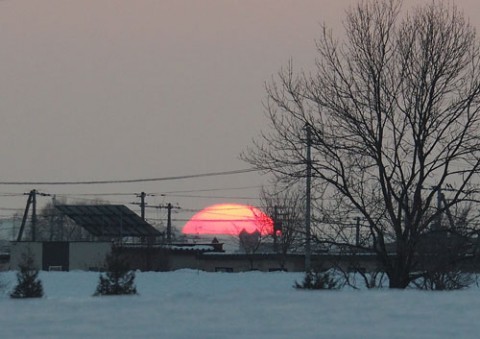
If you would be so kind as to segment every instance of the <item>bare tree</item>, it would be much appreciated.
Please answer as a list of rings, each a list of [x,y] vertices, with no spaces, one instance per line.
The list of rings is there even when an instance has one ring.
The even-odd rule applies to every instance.
[[[291,62],[267,88],[266,110],[272,129],[265,132],[242,157],[261,169],[292,178],[305,178],[305,125],[311,129],[312,171],[315,192],[323,195],[325,199],[316,204],[318,217],[326,216],[332,220],[358,214],[364,221],[365,241],[358,246],[375,252],[389,279],[389,287],[404,288],[417,278],[419,263],[416,255],[420,238],[434,226],[437,219],[451,207],[476,198],[479,186],[476,178],[480,164],[480,112],[480,62],[479,43],[474,29],[456,6],[435,1],[417,7],[409,13],[403,13],[400,0],[363,1],[348,11],[345,21],[345,40],[338,40],[325,26],[317,43],[316,69],[310,74],[295,73]],[[436,204],[438,193],[448,184],[455,188],[445,205]],[[335,239],[330,230],[322,234],[324,240],[356,247],[351,241]]]
[[[54,203],[47,203],[40,212],[38,216],[36,231],[37,235],[37,239],[45,241],[67,241],[90,240],[91,238],[88,232],[63,214],[56,208]]]
[[[263,188],[260,195],[263,209],[272,219],[274,224],[274,232],[272,235],[274,243],[274,250],[279,256],[279,261],[281,268],[284,268],[288,254],[294,252],[298,251],[303,249],[304,233],[304,195],[301,189],[296,186],[288,186],[284,187],[279,182],[271,188]]]
[[[255,207],[251,206],[249,208],[251,212],[251,218],[247,220],[249,224],[248,231],[241,220],[237,223],[233,221],[233,225],[236,230],[235,234],[238,234],[238,243],[241,250],[248,254],[255,254],[271,235],[272,231],[272,221],[269,216],[262,211]],[[252,229],[251,225],[255,225],[254,229]]]
[[[248,223],[247,228],[243,221],[239,219],[238,223],[232,221],[235,231],[233,236],[232,234],[232,241],[239,245],[239,251],[245,255],[249,262],[250,270],[253,270],[256,257],[261,254],[269,251],[268,247],[273,231],[273,226],[271,218],[261,210],[254,206],[250,206],[249,209],[251,212],[250,218],[246,220]],[[253,223],[255,227],[252,229]]]

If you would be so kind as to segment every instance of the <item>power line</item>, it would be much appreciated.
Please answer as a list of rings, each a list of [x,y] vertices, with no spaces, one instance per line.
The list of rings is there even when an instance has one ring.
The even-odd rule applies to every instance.
[[[25,194],[21,193],[0,193],[0,196],[3,197],[9,197],[22,196]]]
[[[261,198],[255,197],[235,196],[216,196],[198,195],[194,195],[174,194],[166,194],[166,196],[171,197],[191,198],[196,198],[215,199],[227,199],[246,200],[252,200],[256,199],[257,200]]]
[[[257,186],[253,186],[233,187],[217,188],[203,189],[185,190],[169,191],[161,193],[155,193],[159,195],[166,194],[171,195],[169,194],[186,193],[209,192],[219,191],[238,190],[251,189],[256,188],[260,188],[263,186],[255,185]]]
[[[64,197],[73,196],[134,196],[138,193],[130,192],[132,193],[59,193],[55,195],[60,196],[66,196]]]
[[[152,193],[148,193],[148,196],[161,196],[159,197],[168,196],[174,196],[174,194],[192,193],[201,192],[229,191],[232,190],[243,190],[257,188],[266,187],[257,185],[255,186],[232,187],[216,188],[199,189],[187,190],[181,190],[160,192]],[[134,196],[138,194],[137,192],[102,192],[97,193],[51,193],[60,196],[67,197],[72,196]],[[0,196],[23,196],[23,193],[0,193]],[[197,197],[195,196],[185,195],[185,197]],[[208,196],[197,196],[200,197],[210,197]],[[242,197],[246,199],[248,197]],[[231,198],[236,198],[235,196]]]
[[[248,173],[258,171],[258,169],[254,168],[250,168],[248,169],[244,169],[228,171],[218,172],[212,172],[196,174],[177,176],[164,177],[150,178],[136,179],[116,180],[107,180],[85,181],[56,181],[52,182],[42,181],[6,181],[0,182],[0,185],[93,185],[104,184],[127,183],[152,182],[163,181],[167,181],[188,179],[206,177],[231,175]]]
[[[23,209],[21,208],[14,208],[4,207],[0,207],[0,210],[5,211],[18,211]]]

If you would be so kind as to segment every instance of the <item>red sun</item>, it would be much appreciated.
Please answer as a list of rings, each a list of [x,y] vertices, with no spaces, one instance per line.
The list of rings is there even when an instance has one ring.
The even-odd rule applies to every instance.
[[[187,234],[231,235],[237,236],[243,229],[249,233],[253,233],[258,230],[263,235],[267,235],[273,233],[273,223],[272,219],[259,209],[253,206],[237,204],[216,204],[208,207],[195,214],[183,227],[182,233]]]

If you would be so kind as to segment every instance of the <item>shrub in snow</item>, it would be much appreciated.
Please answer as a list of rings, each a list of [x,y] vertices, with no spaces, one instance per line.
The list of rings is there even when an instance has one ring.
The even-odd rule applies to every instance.
[[[135,272],[130,270],[129,266],[121,257],[118,253],[113,252],[107,256],[106,261],[107,266],[105,274],[100,274],[99,281],[94,296],[107,295],[124,295],[137,294],[136,286],[134,282],[135,278]]]
[[[356,270],[352,272],[346,272],[345,275],[346,284],[356,289],[364,287],[370,289],[379,288],[383,288],[384,286],[388,286],[388,280],[385,272],[379,271],[375,271],[367,272],[363,270]]]
[[[336,278],[332,272],[328,271],[315,271],[311,270],[311,271],[306,272],[304,279],[301,283],[295,282],[294,287],[298,289],[313,289],[317,290],[324,289],[339,289],[341,286],[338,278]]]
[[[475,280],[472,274],[463,272],[458,270],[453,270],[451,271],[438,272],[436,271],[430,272],[426,272],[422,277],[413,282],[414,286],[415,286],[421,289],[430,290],[457,290],[466,288],[472,285],[475,281]]]
[[[20,270],[17,274],[17,284],[14,289],[12,293],[10,294],[11,298],[39,298],[43,296],[43,288],[41,280],[38,277],[39,272],[34,266],[34,262],[33,257],[30,252],[22,255],[22,261],[19,265]]]

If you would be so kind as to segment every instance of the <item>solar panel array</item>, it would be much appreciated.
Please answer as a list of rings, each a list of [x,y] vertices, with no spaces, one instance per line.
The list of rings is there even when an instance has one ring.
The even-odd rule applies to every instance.
[[[120,237],[127,237],[131,236],[135,237],[156,236],[160,236],[161,233],[135,213],[124,205],[55,205],[58,210],[70,218],[78,225],[82,227],[95,236],[101,237],[105,236]]]

